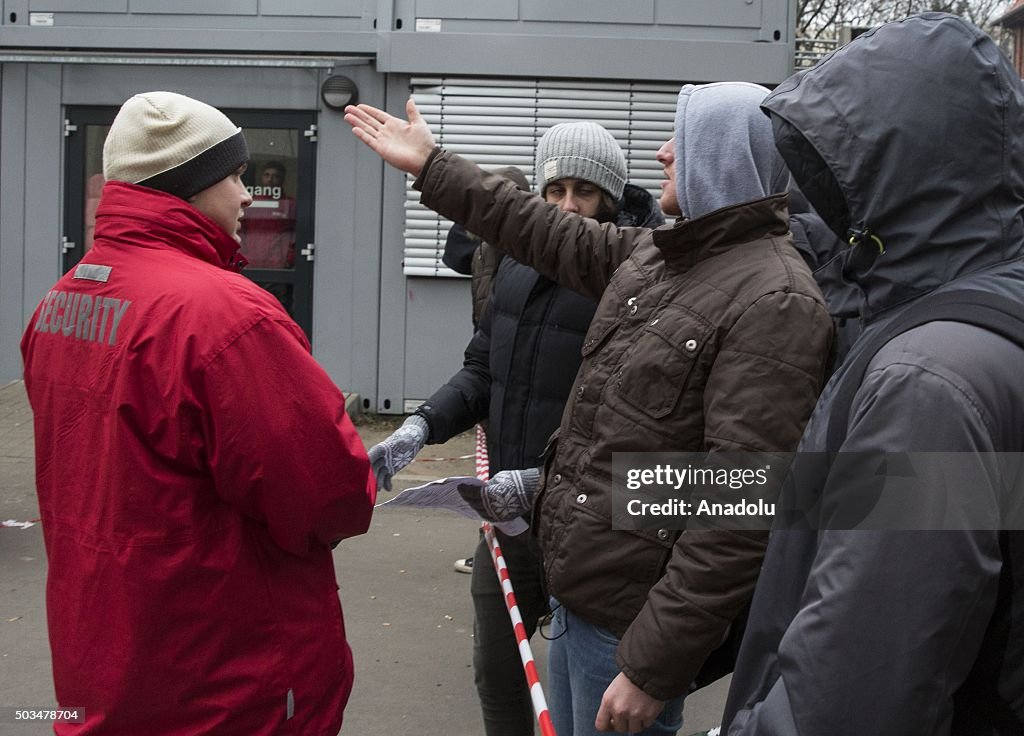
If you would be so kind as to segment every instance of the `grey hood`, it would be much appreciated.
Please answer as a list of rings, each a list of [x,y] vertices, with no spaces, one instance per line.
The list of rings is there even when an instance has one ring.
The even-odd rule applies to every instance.
[[[831,229],[839,235],[844,279],[857,286],[865,319],[928,292],[953,279],[1020,256],[1024,245],[1024,86],[1006,57],[989,37],[962,18],[942,13],[925,13],[869,31],[808,70],[789,78],[764,100],[763,107],[771,116],[776,143],[798,186]]]
[[[722,82],[702,85],[684,85],[679,93],[675,121],[675,180],[678,199],[683,216],[692,219],[724,207],[758,199],[787,190],[789,175],[773,143],[771,125],[758,107],[769,90],[758,85],[744,82]]]

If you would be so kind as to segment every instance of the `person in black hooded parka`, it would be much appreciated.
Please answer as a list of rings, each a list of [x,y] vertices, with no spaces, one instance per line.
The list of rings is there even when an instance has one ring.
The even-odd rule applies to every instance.
[[[822,498],[837,500],[808,521],[810,528],[773,530],[730,690],[722,731],[730,736],[1024,735],[1024,534],[1004,515],[1022,498],[1001,496],[996,481],[984,476],[975,485],[958,487],[930,463],[913,466],[924,493],[887,520],[886,528],[856,529],[833,523],[853,499],[834,470],[846,453],[935,453],[947,459],[1022,451],[1020,427],[1024,426],[1024,347],[986,327],[949,319],[928,322],[889,339],[893,324],[942,293],[965,289],[1005,296],[1024,306],[1024,86],[1007,59],[989,37],[957,16],[930,12],[879,27],[780,85],[762,104],[772,119],[776,142],[802,192],[839,237],[845,287],[857,289],[865,329],[823,394],[801,441],[802,454],[839,449],[818,472]],[[943,524],[929,523],[948,491],[959,492],[964,504],[942,508]],[[847,415],[838,397],[854,392]],[[852,370],[862,353],[868,361],[866,371]],[[983,508],[993,514],[985,525],[976,522]],[[847,417],[829,431],[835,413]]]

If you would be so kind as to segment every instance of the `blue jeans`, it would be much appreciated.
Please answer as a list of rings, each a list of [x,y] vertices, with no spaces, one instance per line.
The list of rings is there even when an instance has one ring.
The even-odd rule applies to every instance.
[[[551,606],[554,611],[551,628],[548,661],[548,703],[552,721],[558,736],[603,736],[594,725],[603,694],[612,681],[620,672],[614,657],[620,639],[608,630],[592,625],[552,600]],[[636,736],[672,736],[682,727],[682,711],[684,695],[667,702],[654,724]]]

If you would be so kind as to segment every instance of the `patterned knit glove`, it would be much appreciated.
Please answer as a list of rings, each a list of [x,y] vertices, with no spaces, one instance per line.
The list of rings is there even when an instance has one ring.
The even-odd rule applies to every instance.
[[[540,471],[536,467],[531,469],[500,471],[483,486],[460,485],[459,490],[461,495],[477,512],[485,520],[499,522],[512,520],[530,511],[540,484]]]
[[[378,489],[383,489],[389,492],[392,490],[391,478],[412,461],[425,444],[429,434],[428,424],[423,417],[413,414],[405,421],[401,427],[380,443],[370,448],[368,455],[376,480]]]

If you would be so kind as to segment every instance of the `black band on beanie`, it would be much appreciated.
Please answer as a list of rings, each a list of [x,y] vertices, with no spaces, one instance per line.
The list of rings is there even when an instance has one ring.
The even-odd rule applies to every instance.
[[[243,133],[240,129],[236,134],[215,145],[181,165],[139,182],[139,185],[163,191],[186,200],[230,175],[249,159],[249,153]]]

